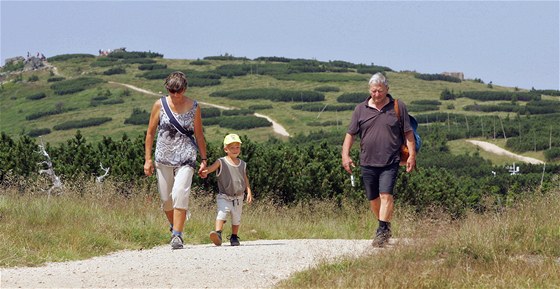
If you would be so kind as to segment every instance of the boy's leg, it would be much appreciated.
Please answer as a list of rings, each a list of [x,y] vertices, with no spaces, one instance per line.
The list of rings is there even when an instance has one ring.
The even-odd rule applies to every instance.
[[[216,201],[217,203],[217,215],[215,223],[215,231],[210,232],[210,238],[213,243],[217,246],[221,246],[222,242],[222,238],[221,234],[222,234],[223,227],[226,221],[227,215],[230,210],[229,201],[222,198],[217,197]]]
[[[232,234],[230,238],[231,247],[232,246],[239,246],[240,244],[238,234],[239,229],[241,220],[242,209],[243,205],[243,198],[239,199],[237,199],[232,201],[232,208],[231,212],[232,220]]]

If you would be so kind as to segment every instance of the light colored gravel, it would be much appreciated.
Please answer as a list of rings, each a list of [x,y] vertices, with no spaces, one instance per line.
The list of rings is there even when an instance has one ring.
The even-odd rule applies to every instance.
[[[345,240],[304,239],[300,240],[273,240],[243,241],[240,247],[232,247],[227,243],[220,247],[208,244],[202,245],[187,245],[183,250],[171,250],[169,245],[161,246],[148,250],[122,251],[103,256],[81,261],[50,263],[40,267],[0,268],[0,288],[132,288],[258,288],[271,287],[294,272],[304,270],[324,261],[333,261],[342,256],[357,256],[374,253],[381,249],[371,247],[371,240]]]
[[[484,150],[498,155],[503,155],[519,160],[523,162],[534,164],[543,164],[544,162],[535,158],[527,157],[515,154],[500,147],[491,143],[486,142],[482,141],[472,140],[467,140],[467,142],[469,142],[475,145],[480,147]]]

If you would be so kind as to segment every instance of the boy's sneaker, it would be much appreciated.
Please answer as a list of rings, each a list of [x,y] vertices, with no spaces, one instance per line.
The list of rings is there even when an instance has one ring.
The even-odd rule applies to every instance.
[[[374,247],[384,247],[387,243],[388,245],[389,240],[391,237],[391,231],[389,230],[383,230],[380,228],[378,228],[376,234],[376,235],[373,240],[372,245]]]
[[[178,235],[174,235],[171,240],[170,244],[171,244],[172,249],[182,249],[183,247],[183,241],[182,237]]]
[[[221,231],[212,231],[210,234],[210,238],[213,243],[217,246],[221,246],[222,242],[222,240]]]
[[[237,235],[233,235],[233,234],[229,237],[231,246],[238,246],[240,245],[239,238]]]

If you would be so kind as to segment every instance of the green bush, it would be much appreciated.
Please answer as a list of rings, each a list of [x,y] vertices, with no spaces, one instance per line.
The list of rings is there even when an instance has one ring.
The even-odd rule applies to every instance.
[[[360,103],[364,101],[370,97],[369,93],[365,92],[356,92],[352,93],[345,93],[337,97],[337,102],[344,103],[353,103],[355,104]]]
[[[269,127],[273,124],[266,119],[253,116],[232,116],[230,117],[222,117],[219,123],[220,127],[232,129],[237,130],[249,129],[254,128],[265,127]]]
[[[546,160],[550,162],[560,160],[560,147],[554,147],[544,151],[544,155]]]
[[[46,93],[42,92],[38,92],[40,93],[36,93],[31,95],[26,96],[26,99],[33,100],[38,100],[46,97],[47,96]]]
[[[143,65],[148,64],[152,64],[156,63],[156,61],[152,59],[144,58],[130,58],[128,59],[123,59],[123,61],[122,62],[126,64],[139,64]]]
[[[138,108],[134,108],[129,118],[125,119],[124,124],[139,125],[149,125],[150,113],[145,110],[142,110]]]
[[[456,77],[440,74],[424,74],[416,73],[415,76],[416,78],[429,81],[443,81],[460,83],[462,80]]]
[[[90,102],[90,106],[95,107],[101,105],[107,105],[120,104],[124,103],[124,99],[120,98],[115,98],[115,99],[97,100],[93,100],[93,98]]]
[[[217,108],[213,107],[209,107],[211,108],[202,108],[201,111],[201,115],[205,124],[206,124],[206,120],[204,119],[209,118],[220,117],[221,115],[221,110]]]
[[[49,57],[48,60],[49,62],[56,61],[65,61],[71,59],[86,59],[95,58],[95,55],[89,54],[61,54],[63,55],[52,56],[54,57]]]
[[[244,115],[250,115],[254,114],[254,111],[249,109],[235,109],[231,110],[224,110],[222,113],[223,116],[227,116]]]
[[[108,75],[121,74],[126,74],[126,70],[123,68],[112,68],[103,72],[104,75]]]
[[[340,90],[341,89],[335,86],[319,86],[321,87],[317,87],[313,90],[320,92],[339,92]]]
[[[35,82],[39,80],[39,77],[37,75],[33,75],[28,78],[28,82]]]
[[[66,79],[63,77],[51,77],[47,79],[47,82],[56,82],[61,81]]]
[[[70,94],[85,90],[89,87],[106,81],[97,78],[85,77],[75,79],[65,80],[55,83],[50,86],[54,93],[59,95]]]
[[[47,116],[49,116],[61,114],[70,111],[78,109],[76,108],[62,108],[62,106],[58,106],[60,107],[56,107],[53,109],[41,110],[37,112],[30,114],[26,116],[26,120],[33,120],[41,118]]]
[[[215,56],[209,56],[202,58],[205,60],[227,60],[225,61],[240,60],[245,61],[249,60],[248,58],[244,57],[235,57],[226,53],[225,55]]]
[[[31,137],[35,137],[48,134],[52,132],[51,131],[49,128],[42,128],[38,129],[33,129],[28,132],[27,135]]]
[[[296,101],[307,102],[324,101],[325,98],[323,94],[315,91],[294,91],[282,90],[274,88],[254,88],[256,89],[251,89],[227,91],[217,91],[210,94],[213,97],[223,97],[240,100],[257,99],[265,99],[273,101],[280,101],[285,102]]]
[[[129,52],[123,51],[119,51],[117,52],[112,52],[108,54],[108,57],[111,58],[129,59],[134,58],[163,58],[163,54],[158,53],[154,52],[147,52],[133,51]]]
[[[248,107],[248,109],[256,111],[257,110],[271,109],[274,107],[271,105],[252,105]]]
[[[304,103],[300,104],[292,105],[292,109],[306,111],[320,112],[321,111],[343,111],[354,110],[355,106],[354,104],[333,104],[313,103]]]
[[[59,124],[54,126],[53,129],[56,130],[65,130],[81,128],[96,126],[102,125],[103,124],[112,120],[112,118],[108,117],[101,117],[97,118],[92,118],[81,120],[70,121]]]
[[[193,65],[201,66],[205,65],[209,65],[212,64],[208,61],[201,60],[197,59],[199,60],[191,61],[190,64]]]
[[[362,75],[344,74],[320,73],[292,73],[286,74],[273,75],[273,77],[279,80],[292,81],[302,81],[325,82],[338,82],[361,81],[367,81],[367,77],[361,76]]]
[[[139,65],[138,68],[140,70],[153,70],[166,69],[167,67],[167,65],[165,64],[141,64],[143,65]]]

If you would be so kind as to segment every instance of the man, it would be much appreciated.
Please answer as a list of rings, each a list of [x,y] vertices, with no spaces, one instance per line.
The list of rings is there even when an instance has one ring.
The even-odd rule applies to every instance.
[[[410,154],[406,162],[406,171],[410,172],[416,167],[416,157],[414,136],[405,104],[399,100],[399,107],[401,119],[399,120],[395,111],[394,100],[388,92],[389,88],[387,79],[382,73],[375,73],[369,81],[369,89],[370,97],[355,107],[342,147],[342,164],[347,173],[352,174],[352,167],[356,167],[350,156],[350,150],[354,141],[354,136],[360,134],[360,163],[366,196],[370,202],[370,208],[380,223],[372,244],[376,247],[381,247],[388,243],[391,236],[390,222],[392,217],[394,204],[393,191],[398,174],[400,158],[400,147],[403,141],[400,123],[403,124],[406,141]]]

